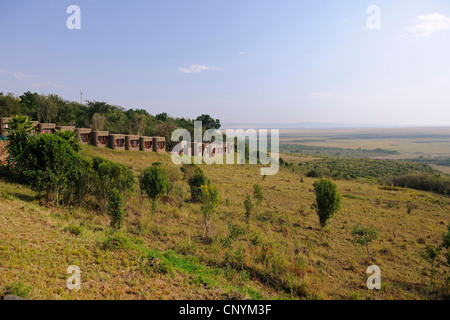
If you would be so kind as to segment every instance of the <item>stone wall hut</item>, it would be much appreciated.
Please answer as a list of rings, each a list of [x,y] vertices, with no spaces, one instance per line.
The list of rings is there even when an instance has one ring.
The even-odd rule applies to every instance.
[[[8,122],[12,120],[12,118],[5,117],[1,117],[3,118],[0,118],[0,136],[6,136],[8,135],[8,131],[7,130],[9,127]]]
[[[229,154],[234,152],[234,143],[226,142],[224,142],[223,147],[223,153],[226,154],[224,155]]]
[[[75,131],[75,126],[56,126],[55,130],[58,131],[73,131],[71,132]]]
[[[82,144],[88,144],[90,140],[91,134],[91,129],[89,128],[76,128],[75,131],[76,135],[79,139]]]
[[[125,138],[125,146],[126,150],[132,151],[136,151],[139,150],[140,136],[136,135],[127,135]]]
[[[165,152],[165,148],[166,148],[165,144],[166,142],[164,137],[153,137],[153,150],[158,153]]]
[[[108,147],[114,150],[125,150],[125,135],[121,134],[110,134],[108,138]]]
[[[218,143],[213,143],[204,143],[203,146],[203,155],[207,155],[209,157],[214,157],[217,155],[221,156],[222,154],[223,156],[223,145]]]
[[[38,126],[38,133],[41,133],[54,134],[56,129],[56,124],[52,123],[39,123]]]
[[[191,144],[191,155],[195,157],[202,157],[203,155],[203,143],[193,142]]]
[[[178,154],[180,156],[185,155],[189,155],[189,157],[192,153],[191,148],[191,142],[186,141],[182,140],[183,141],[172,141],[171,145],[172,147],[172,152],[176,146],[179,145],[180,145],[180,150]],[[187,146],[187,153],[184,152],[186,148]]]
[[[140,151],[148,152],[149,151],[153,151],[153,137],[141,136],[139,139],[139,147]]]
[[[107,146],[109,133],[108,131],[92,131],[90,135],[91,143],[91,145],[103,148]]]

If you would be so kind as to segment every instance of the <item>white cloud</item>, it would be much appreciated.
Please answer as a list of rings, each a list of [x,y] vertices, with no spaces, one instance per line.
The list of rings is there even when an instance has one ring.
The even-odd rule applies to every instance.
[[[450,18],[440,14],[435,13],[433,14],[423,15],[418,17],[417,19],[419,23],[413,27],[409,29],[410,35],[414,37],[427,37],[433,34],[442,32],[450,30]]]
[[[5,73],[7,71],[3,69],[0,69],[0,74],[3,73]]]
[[[34,76],[29,75],[19,72],[13,72],[13,74],[16,79],[23,80],[29,79],[33,77]]]
[[[203,71],[223,71],[223,68],[213,66],[209,66],[197,64],[193,64],[188,68],[184,68],[182,67],[178,68],[178,71],[182,73],[199,73]]]
[[[239,50],[238,55],[246,55],[246,52],[242,51],[240,51]]]

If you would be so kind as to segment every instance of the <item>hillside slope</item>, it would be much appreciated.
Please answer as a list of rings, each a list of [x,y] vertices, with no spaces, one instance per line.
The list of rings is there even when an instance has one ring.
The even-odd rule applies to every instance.
[[[225,299],[230,298],[305,299],[414,299],[443,298],[447,293],[441,291],[439,286],[430,287],[430,267],[418,254],[428,244],[436,246],[450,221],[449,215],[450,201],[448,197],[406,189],[385,189],[373,184],[364,184],[353,181],[337,181],[340,193],[344,195],[342,209],[324,230],[320,230],[316,214],[310,207],[314,200],[313,179],[304,177],[290,168],[283,168],[277,175],[264,178],[260,175],[259,166],[241,165],[201,165],[206,174],[218,188],[221,199],[218,215],[213,219],[213,242],[204,242],[204,226],[200,206],[189,202],[189,189],[185,182],[179,181],[169,195],[165,197],[156,212],[152,213],[150,202],[136,191],[126,202],[125,230],[114,234],[108,227],[109,219],[106,215],[89,212],[80,208],[43,208],[26,187],[0,182],[0,229],[0,294],[20,283],[30,288],[30,296],[39,299],[53,298],[122,299]],[[161,154],[105,150],[84,146],[82,154],[101,156],[130,166],[137,174],[156,161],[172,167],[169,154]],[[352,243],[351,231],[357,223],[376,228],[380,238],[369,246],[373,259],[368,258],[365,249]],[[265,198],[261,206],[255,210],[247,226],[243,202],[247,194],[251,194],[255,183],[261,184]],[[77,292],[68,290],[65,285],[67,267],[72,264],[80,266],[82,273],[82,289]],[[379,265],[382,273],[382,291],[371,291],[366,288],[366,268],[373,264]],[[224,248],[220,241],[229,235],[229,221],[245,232],[229,247]],[[407,214],[406,206],[409,201],[418,206],[411,214]],[[438,274],[437,283],[443,283],[443,276]]]

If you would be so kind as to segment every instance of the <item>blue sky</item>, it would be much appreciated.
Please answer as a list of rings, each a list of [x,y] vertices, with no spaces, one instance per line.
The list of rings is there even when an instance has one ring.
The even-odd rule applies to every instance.
[[[450,125],[450,2],[446,0],[396,0],[346,1],[324,0],[207,0],[114,1],[76,0],[28,1],[18,0],[0,2],[0,91],[21,94],[25,91],[58,94],[67,99],[79,101],[81,89],[85,100],[105,101],[128,108],[143,108],[154,114],[166,112],[174,116],[194,117],[205,112],[225,122],[264,123],[318,122],[402,125]],[[66,27],[67,7],[73,4],[81,8],[81,30],[70,30]],[[369,5],[378,5],[381,10],[381,30],[369,30],[366,25]]]

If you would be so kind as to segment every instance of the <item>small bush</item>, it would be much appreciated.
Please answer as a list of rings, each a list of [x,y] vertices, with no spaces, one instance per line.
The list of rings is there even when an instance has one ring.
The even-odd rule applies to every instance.
[[[154,211],[155,211],[158,198],[165,194],[170,183],[167,177],[167,171],[162,166],[158,165],[153,165],[144,170],[143,174],[139,176],[140,187],[142,191],[146,193],[153,201],[152,206]]]
[[[370,254],[368,246],[370,242],[375,241],[378,237],[378,233],[377,229],[367,228],[360,224],[357,224],[354,228],[352,232],[352,236],[354,237],[354,241],[358,244],[366,247],[367,253],[370,260]]]
[[[121,229],[123,224],[123,222],[124,212],[122,208],[123,204],[122,205],[123,201],[121,194],[117,189],[113,189],[109,191],[108,195],[109,201],[108,208],[107,210],[112,219],[111,222],[111,227],[117,229]]]
[[[341,197],[338,192],[336,184],[330,181],[325,179],[320,180],[315,182],[314,185],[316,195],[316,199],[315,208],[317,209],[317,213],[319,217],[320,226],[324,228],[328,220],[333,217],[335,213],[339,211],[341,206]]]

